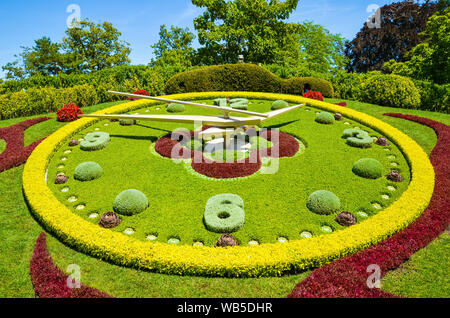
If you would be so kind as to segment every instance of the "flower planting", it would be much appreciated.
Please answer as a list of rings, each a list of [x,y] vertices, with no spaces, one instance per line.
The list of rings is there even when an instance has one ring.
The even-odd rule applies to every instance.
[[[77,105],[71,104],[67,104],[57,111],[57,120],[61,122],[71,122],[77,120],[79,117],[79,115],[83,115],[83,113],[81,109]]]
[[[450,180],[448,176],[450,172],[447,160],[450,155],[450,126],[428,119],[410,115],[388,113],[384,115],[413,121],[433,128],[439,136],[437,144],[431,154],[430,159],[434,167],[436,179],[435,190],[428,207],[421,216],[405,229],[386,240],[354,255],[341,259],[314,271],[308,278],[297,285],[288,297],[293,298],[373,298],[396,297],[377,288],[369,288],[367,284],[367,270],[370,264],[376,264],[380,267],[382,276],[388,271],[397,268],[407,260],[416,252],[426,246],[446,229],[450,221],[450,208],[448,198],[450,194]]]
[[[36,218],[62,241],[86,253],[122,266],[145,268],[158,273],[234,277],[277,276],[323,265],[341,257],[355,253],[389,237],[407,226],[421,214],[428,203],[434,187],[433,170],[426,155],[418,145],[404,134],[381,121],[353,110],[301,97],[261,93],[225,92],[221,93],[199,93],[169,96],[174,99],[246,98],[250,100],[275,100],[282,99],[295,104],[306,102],[315,109],[332,113],[340,111],[345,119],[334,125],[317,125],[314,113],[300,109],[284,120],[278,142],[271,131],[258,135],[275,145],[279,143],[280,153],[268,152],[268,157],[256,156],[264,166],[269,158],[280,158],[278,172],[270,175],[256,174],[248,178],[229,178],[229,181],[217,182],[186,169],[194,166],[182,162],[178,164],[162,156],[162,149],[171,154],[175,144],[183,147],[177,139],[158,143],[168,132],[149,125],[144,127],[136,126],[124,128],[117,124],[104,127],[102,120],[86,118],[67,125],[49,138],[33,154],[24,169],[24,192]],[[327,178],[327,173],[334,173],[327,162],[311,160],[316,155],[332,157],[337,162],[338,157],[355,162],[361,158],[361,148],[348,147],[341,138],[346,122],[351,122],[374,135],[381,133],[393,142],[389,149],[402,171],[410,170],[412,177],[398,184],[397,190],[377,210],[371,204],[382,200],[379,193],[385,189],[388,181],[383,178],[371,180],[372,187],[355,186],[358,182],[351,169],[341,169],[340,179]],[[64,195],[56,185],[48,184],[43,177],[47,168],[49,174],[55,173],[66,148],[59,146],[73,138],[82,138],[96,127],[110,134],[111,140],[101,152],[86,152],[76,147],[66,163],[66,175],[70,176],[71,169],[89,157],[100,162],[105,174],[98,180],[102,195],[90,201],[92,190],[69,178],[70,192]],[[194,217],[212,194],[229,192],[238,194],[245,202],[245,225],[232,235],[240,242],[239,246],[223,249],[214,247],[221,234],[206,230],[201,218]],[[123,214],[121,225],[115,229],[106,229],[79,215],[76,208],[65,205],[68,197],[74,196],[91,211],[105,211],[124,187],[120,180],[127,180],[127,184],[140,187],[144,195],[153,197],[151,208],[130,218]],[[294,182],[308,182],[317,186],[323,179],[327,180],[327,191],[332,191],[341,201],[340,209],[333,206],[331,214],[319,215],[308,210],[303,185]],[[357,215],[358,223],[352,226],[340,225],[336,220],[339,213],[345,211],[356,215],[361,206],[365,207],[367,216],[363,223]],[[101,113],[124,113],[159,104],[139,101],[118,105]],[[382,146],[364,149],[365,154],[381,162],[387,168],[390,163]],[[257,231],[254,223],[262,222],[275,213],[280,216],[279,221]],[[149,234],[142,231],[158,231],[157,242],[150,243],[144,239]],[[291,143],[282,140],[295,140],[298,148],[283,150],[283,145]],[[278,241],[281,227],[287,239],[282,245]],[[194,179],[198,187],[209,191],[197,191],[189,187]],[[193,151],[185,148],[186,160],[192,160]],[[141,168],[137,174],[130,171],[137,162]],[[205,173],[210,173],[214,164],[205,165]],[[268,112],[272,103],[254,103],[249,105],[266,105]],[[264,188],[270,190],[270,196],[262,196]],[[303,117],[302,125],[295,124],[298,117]],[[177,244],[168,244],[169,240],[177,238]],[[202,247],[194,246],[198,241],[204,242]],[[351,200],[344,193],[353,193]],[[149,221],[161,225],[156,228]],[[293,197],[292,203],[284,199]]]

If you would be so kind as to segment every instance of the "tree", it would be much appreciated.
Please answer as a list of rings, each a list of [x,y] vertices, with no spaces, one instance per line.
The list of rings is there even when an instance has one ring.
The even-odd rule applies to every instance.
[[[381,28],[372,28],[366,23],[353,41],[349,42],[346,46],[346,54],[350,61],[347,67],[349,71],[354,71],[362,73],[375,70],[381,70],[384,64],[392,59],[396,61],[402,61],[409,50],[420,43],[419,33],[425,29],[428,18],[436,12],[436,4],[428,1],[421,5],[408,1],[382,6],[381,11]]]
[[[313,70],[320,73],[327,73],[334,69],[342,69],[347,63],[347,59],[345,55],[345,39],[338,34],[332,34],[321,25],[315,25],[311,22],[306,22],[300,25],[299,39],[300,47],[300,51],[304,53],[304,61],[309,69]]]
[[[450,7],[442,12],[438,12],[429,19],[425,30],[422,35],[426,42],[420,44],[415,47],[406,55],[407,59],[405,62],[396,62],[392,60],[386,63],[383,67],[388,71],[397,74],[410,77],[421,80],[427,80],[435,82],[439,84],[445,84],[450,82]]]
[[[56,75],[65,69],[65,56],[60,51],[61,45],[57,43],[52,43],[49,37],[44,37],[35,41],[35,46],[32,48],[25,48],[22,54],[25,70],[27,74],[32,75],[39,73],[45,75]]]
[[[190,32],[188,28],[185,29],[177,27],[171,26],[170,32],[165,25],[161,25],[159,34],[160,40],[155,44],[151,46],[154,50],[154,54],[157,60],[152,60],[151,65],[156,66],[165,66],[170,65],[185,68],[192,66],[192,61],[194,57],[195,53],[192,43],[195,37],[193,33]]]
[[[2,66],[2,70],[6,72],[5,78],[8,80],[20,80],[24,78],[25,78],[25,71],[23,66],[21,66],[19,60],[15,60],[17,61],[7,63],[5,66]],[[15,55],[16,59],[17,58],[19,56]]]
[[[66,37],[63,38],[63,48],[69,56],[70,65],[67,65],[69,69],[86,73],[92,72],[120,65],[128,64],[130,62],[129,55],[132,51],[129,47],[129,43],[119,40],[121,33],[109,22],[104,22],[101,24],[96,24],[88,20],[84,21],[80,21],[76,27],[68,28],[66,32]]]
[[[285,40],[290,37],[289,35],[296,32],[297,25],[285,22],[296,8],[299,0],[234,0],[230,1],[220,0],[191,0],[195,6],[205,8],[205,12],[194,20],[194,26],[198,33],[200,44],[204,46],[199,50],[200,61],[205,64],[236,63],[240,54],[244,55],[246,61],[256,63],[273,63],[275,57],[281,48],[286,45]]]

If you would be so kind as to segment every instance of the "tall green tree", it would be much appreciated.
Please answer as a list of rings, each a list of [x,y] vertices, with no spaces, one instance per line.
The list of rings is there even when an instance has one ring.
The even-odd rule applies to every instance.
[[[160,40],[152,46],[155,58],[150,65],[163,67],[168,65],[177,67],[186,68],[190,67],[194,58],[195,50],[192,46],[192,43],[196,36],[187,28],[185,29],[173,26],[168,30],[165,25],[161,25],[159,34]]]
[[[127,42],[120,40],[121,33],[109,22],[104,22],[100,24],[96,24],[88,20],[80,21],[76,27],[68,28],[66,32],[66,37],[64,37],[62,46],[66,53],[70,55],[70,62],[69,69],[86,73],[92,72],[120,65],[129,64],[130,60],[128,55],[132,52]]]
[[[450,83],[450,7],[442,12],[438,12],[429,19],[425,30],[421,36],[426,40],[412,49],[407,55],[407,60],[403,62],[390,61],[384,65],[385,69],[392,73],[407,76],[421,80],[429,80],[441,84]]]
[[[293,38],[288,35],[296,32],[297,25],[286,22],[292,12],[297,8],[298,0],[229,0],[192,0],[193,5],[204,8],[205,12],[194,20],[194,26],[198,33],[199,41],[203,47],[199,50],[200,61],[205,64],[234,63],[238,61],[238,56],[242,54],[247,62],[260,63],[273,63],[277,54],[283,46],[288,46],[293,43],[285,43],[287,38]]]

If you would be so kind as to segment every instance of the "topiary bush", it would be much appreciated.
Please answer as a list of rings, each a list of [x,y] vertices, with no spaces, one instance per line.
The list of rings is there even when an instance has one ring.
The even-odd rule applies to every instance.
[[[172,103],[167,106],[167,111],[171,113],[185,112],[185,106],[181,104],[176,103]]]
[[[249,100],[244,98],[236,98],[230,100],[230,107],[235,108],[233,109],[247,110],[248,108]]]
[[[396,75],[376,75],[368,76],[361,84],[359,101],[392,107],[416,109],[420,106],[421,100],[421,96],[419,91],[411,79]]]
[[[100,150],[106,147],[110,141],[110,136],[108,133],[102,132],[97,132],[93,133],[90,133],[86,135],[84,139],[80,144],[80,149],[84,151],[95,151]]]
[[[335,213],[339,211],[341,206],[341,203],[338,197],[334,194],[328,191],[323,190],[319,190],[310,195],[307,201],[307,208],[311,211],[317,214],[324,215],[329,215]]]
[[[334,92],[333,85],[328,81],[324,79],[311,77],[295,77],[285,80],[283,80],[282,85],[282,93],[302,95],[307,91],[305,90],[312,91],[320,92],[323,96],[331,98],[334,97]]]
[[[286,80],[281,78],[264,68],[257,65],[244,63],[237,63],[239,64],[211,66],[200,68],[175,75],[167,81],[165,89],[166,94],[172,94],[194,92],[217,91],[244,91],[263,92],[284,93],[300,95],[304,93],[306,88],[321,92],[325,97],[333,97],[334,93],[333,87],[329,81],[322,79],[310,77],[299,78],[299,77]]]
[[[358,160],[354,165],[352,170],[354,174],[367,179],[376,179],[381,178],[384,174],[384,168],[383,166],[378,160],[370,158],[364,158],[359,160]]]
[[[315,121],[322,124],[334,124],[336,119],[334,115],[330,113],[326,112],[322,112],[318,114],[317,115]]]
[[[133,189],[129,189],[131,190],[126,190],[119,194],[115,199],[113,205],[113,210],[117,213],[123,215],[130,216],[138,214],[143,212],[149,207],[149,203],[147,198],[143,192]]]
[[[347,140],[347,144],[353,147],[362,148],[368,148],[372,147],[373,143],[374,142],[372,137],[365,131],[358,129],[348,129],[344,131],[343,138]]]
[[[217,233],[232,233],[240,230],[245,225],[245,213],[243,209],[244,205],[242,198],[233,194],[222,194],[210,198],[207,203],[204,214],[204,223],[207,230]]]
[[[271,109],[273,110],[277,110],[289,107],[289,105],[286,101],[282,100],[277,100],[273,102],[272,105]]]
[[[91,181],[100,178],[103,174],[103,170],[102,168],[98,163],[94,162],[84,162],[76,167],[74,174],[74,179],[82,182]]]

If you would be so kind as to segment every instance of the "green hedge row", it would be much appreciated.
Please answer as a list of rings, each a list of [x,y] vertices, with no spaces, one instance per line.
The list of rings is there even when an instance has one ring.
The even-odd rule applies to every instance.
[[[349,73],[340,69],[330,74],[322,74],[299,67],[298,69],[273,65],[264,65],[264,67],[282,78],[289,78],[297,76],[311,76],[328,80],[332,83],[335,98],[339,98],[349,100],[354,100],[387,106],[403,108],[416,108],[422,110],[450,113],[450,84],[442,85],[416,80],[412,80],[416,89],[411,86],[411,82],[407,79],[396,77],[389,77],[392,75],[387,75],[380,81],[381,72],[372,72],[367,74]],[[393,99],[393,94],[397,94],[401,97],[400,100]],[[417,104],[417,91],[420,95],[420,102]],[[376,88],[372,87],[375,78],[377,81]],[[389,85],[392,85],[392,90],[385,90]],[[376,98],[372,95],[382,95]],[[364,91],[369,87],[370,92]],[[412,95],[405,96],[405,92]]]
[[[211,66],[185,72],[176,75],[167,81],[164,91],[168,94],[172,94],[194,92],[219,91],[243,91],[266,92],[296,94],[303,94],[306,89],[321,91],[325,97],[334,97],[334,91],[330,82],[326,80],[310,77],[283,79],[270,72],[262,67],[252,64],[239,63],[241,64]]]
[[[59,89],[50,87],[38,88],[31,88],[27,90],[13,93],[0,94],[0,120],[55,112],[64,105],[73,103],[81,107],[99,104],[99,98],[94,87],[90,85],[85,84],[76,86],[69,88]]]

